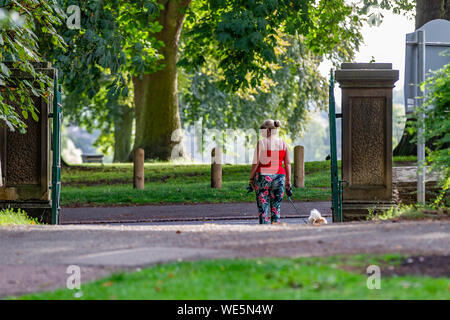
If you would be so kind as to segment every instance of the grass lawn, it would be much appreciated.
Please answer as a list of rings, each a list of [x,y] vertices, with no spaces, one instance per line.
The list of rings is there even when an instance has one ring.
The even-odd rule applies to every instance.
[[[434,278],[414,275],[383,276],[385,270],[394,270],[404,262],[406,257],[394,254],[378,256],[359,255],[351,256],[339,256],[319,258],[275,258],[207,260],[190,262],[181,262],[157,265],[132,273],[119,273],[81,286],[81,292],[65,289],[27,295],[16,299],[173,299],[268,299],[272,300],[309,299],[450,299],[449,278]],[[369,290],[366,285],[368,277],[365,272],[368,265],[378,265],[381,269],[381,288],[377,290]]]
[[[131,163],[122,164],[91,164],[73,166],[62,169],[62,178],[61,201],[63,206],[93,206],[180,203],[203,203],[250,202],[254,201],[254,194],[247,194],[246,189],[251,165],[223,165],[223,187],[219,189],[210,189],[210,165],[204,164],[145,163],[145,190],[136,190],[132,188],[133,167]],[[327,200],[331,199],[330,178],[330,161],[305,162],[305,188],[294,189],[293,199],[301,201],[316,201]],[[404,164],[415,159],[414,158],[394,158],[394,163]]]
[[[199,203],[250,202],[254,201],[254,193],[248,195],[246,189],[251,165],[223,165],[223,184],[221,189],[211,189],[210,184],[210,165],[196,164],[183,165],[170,163],[145,163],[145,190],[135,190],[132,185],[133,169],[132,164],[111,164],[105,165],[93,164],[63,168],[62,179],[61,201],[63,206],[77,206],[86,205],[90,206],[178,203]],[[305,164],[305,188],[295,189],[293,198],[301,201],[325,200],[330,199],[330,181],[329,162],[309,162]]]

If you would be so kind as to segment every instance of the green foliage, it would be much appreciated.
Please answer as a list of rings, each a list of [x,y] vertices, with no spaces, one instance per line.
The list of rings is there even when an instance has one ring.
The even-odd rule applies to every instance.
[[[0,226],[11,225],[26,225],[33,224],[31,225],[39,224],[36,218],[32,218],[28,216],[27,216],[26,212],[20,209],[16,209],[8,208],[0,211]]]
[[[450,219],[450,210],[443,208],[437,208],[433,206],[413,205],[400,205],[397,207],[392,207],[389,209],[382,212],[377,212],[373,210],[370,211],[367,220],[395,220],[399,219],[410,220],[435,219]]]
[[[320,63],[320,58],[315,55],[307,48],[303,37],[298,35],[294,36],[285,35],[283,38],[279,37],[276,49],[280,54],[280,66],[274,66],[270,77],[265,78],[263,84],[233,93],[220,89],[220,77],[211,66],[205,67],[203,72],[195,72],[187,75],[191,84],[180,89],[180,106],[183,123],[191,124],[203,118],[204,127],[222,129],[234,129],[249,128],[258,129],[261,122],[267,118],[275,118],[282,121],[287,130],[285,132],[290,133],[294,136],[298,135],[306,121],[306,115],[310,105],[324,110],[327,99],[327,80],[318,73],[317,69]]]
[[[18,129],[24,133],[26,126],[22,120],[31,116],[34,120],[38,120],[38,112],[33,103],[33,97],[40,97],[47,98],[47,88],[54,85],[48,76],[34,69],[31,62],[43,61],[39,49],[37,33],[46,39],[54,47],[64,51],[64,41],[59,35],[56,28],[60,23],[61,11],[55,0],[0,0],[0,56],[0,120],[12,130]],[[11,68],[16,68],[32,76],[33,81],[16,81],[11,78]]]
[[[68,51],[53,50],[51,43],[43,40],[42,49],[50,59],[54,60],[56,65],[61,72],[67,94],[79,96],[86,93],[89,100],[96,95],[104,84],[105,76],[108,76],[107,96],[109,100],[116,99],[121,95],[125,97],[128,96],[128,87],[131,81],[131,75],[139,75],[155,71],[155,62],[162,57],[156,53],[159,45],[151,34],[160,30],[160,25],[153,20],[158,8],[155,1],[147,0],[143,1],[137,0],[124,1],[114,0],[105,2],[94,0],[86,0],[79,3],[82,15],[80,30],[70,30],[64,25],[59,30],[68,45]],[[72,0],[59,0],[61,7],[65,8],[77,2]]]
[[[414,9],[416,4],[416,0],[362,0],[358,3],[362,5],[358,7],[359,13],[365,15],[369,13],[371,8],[378,8],[388,10],[392,10],[396,14],[409,14]]]
[[[361,23],[354,9],[342,0],[332,1],[323,0],[269,1],[212,0],[212,1],[199,0],[193,4],[186,17],[186,38],[183,46],[184,56],[178,63],[188,70],[195,70],[211,58],[216,61],[219,72],[223,76],[218,83],[220,89],[235,91],[240,88],[253,87],[261,83],[265,76],[269,77],[273,72],[273,65],[280,62],[275,50],[279,32],[294,35],[303,35],[305,43],[312,53],[321,56],[327,56],[334,61],[341,56],[351,57],[354,51],[359,45],[361,41],[360,29]]]
[[[112,134],[115,121],[122,118],[122,105],[133,109],[133,102],[132,77],[154,72],[159,68],[155,62],[162,58],[158,51],[162,44],[152,34],[162,29],[156,19],[161,9],[154,0],[107,1],[87,0],[81,2],[70,0],[58,0],[61,7],[66,8],[70,5],[75,4],[79,5],[81,10],[81,30],[71,30],[62,24],[58,30],[68,45],[68,50],[64,51],[53,47],[51,42],[42,39],[41,49],[49,60],[54,61],[55,65],[59,70],[64,88],[64,115],[68,122],[82,126],[91,132],[95,129],[101,129],[101,134],[97,142],[105,153],[113,144]]]

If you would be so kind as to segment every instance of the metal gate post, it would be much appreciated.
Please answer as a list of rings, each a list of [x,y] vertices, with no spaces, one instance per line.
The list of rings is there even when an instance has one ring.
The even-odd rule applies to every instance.
[[[334,87],[334,82],[333,69],[330,72],[329,99],[329,117],[330,139],[331,175],[332,202],[333,218],[333,222],[340,221],[339,214],[339,203],[338,180],[339,180],[338,173],[337,159],[336,132],[336,115],[335,110]]]
[[[332,69],[330,75],[329,98],[329,116],[330,138],[331,176],[332,202],[333,222],[343,222],[342,205],[342,197],[343,189],[348,185],[347,181],[339,179],[339,172],[337,158],[337,148],[336,125],[336,117],[342,117],[342,114],[336,114],[335,106],[334,89],[334,74]]]

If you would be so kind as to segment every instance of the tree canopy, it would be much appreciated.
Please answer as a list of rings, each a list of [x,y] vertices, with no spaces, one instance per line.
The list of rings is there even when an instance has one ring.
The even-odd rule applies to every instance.
[[[344,0],[293,0],[185,0],[179,1],[157,0],[112,0],[108,1],[86,0],[26,0],[22,1],[0,0],[0,7],[13,11],[7,15],[0,12],[0,61],[15,61],[15,66],[33,74],[41,90],[21,82],[13,94],[7,85],[0,99],[0,115],[11,128],[23,128],[22,117],[37,116],[27,93],[43,95],[47,79],[35,73],[29,61],[50,60],[59,70],[65,93],[64,107],[66,118],[90,129],[100,128],[103,133],[100,143],[105,144],[107,136],[126,118],[135,105],[137,144],[155,150],[161,145],[172,145],[171,132],[181,126],[176,120],[179,112],[177,99],[158,99],[162,95],[178,97],[176,67],[181,67],[183,78],[188,81],[180,86],[180,100],[183,120],[188,122],[200,117],[221,128],[232,128],[244,123],[255,126],[248,121],[255,113],[261,114],[282,115],[292,132],[298,131],[305,118],[305,112],[310,103],[320,106],[325,99],[324,80],[316,71],[321,59],[327,58],[336,63],[351,60],[361,41],[360,27],[371,13],[370,8],[374,6],[400,13],[410,12],[415,2],[411,0],[363,0],[353,5]],[[69,29],[63,19],[67,18],[64,11],[72,4],[81,6],[81,29]],[[0,66],[0,84],[8,79],[9,70],[3,62]],[[175,121],[161,129],[151,116]],[[20,112],[10,106],[7,98],[22,101]],[[115,138],[131,136],[131,126],[126,124],[127,132],[119,132]],[[168,155],[165,149],[154,154],[163,158]],[[161,92],[150,99],[146,96],[150,92]],[[17,12],[20,16],[19,23],[12,23]]]
[[[350,57],[361,41],[359,30],[361,26],[360,18],[350,5],[346,4],[344,0],[330,1],[323,0],[319,1],[308,0],[282,1],[271,0],[267,1],[213,0],[204,0],[193,3],[186,17],[186,40],[182,47],[183,57],[178,64],[189,70],[202,65],[211,59],[217,61],[217,67],[223,76],[219,83],[222,89],[236,90],[243,87],[254,87],[261,83],[264,75],[273,75],[273,64],[278,62],[278,56],[275,51],[278,46],[277,38],[280,32],[291,35],[302,35],[305,46],[313,53],[320,56],[326,56],[336,61],[345,56]],[[345,47],[339,44],[346,43]]]

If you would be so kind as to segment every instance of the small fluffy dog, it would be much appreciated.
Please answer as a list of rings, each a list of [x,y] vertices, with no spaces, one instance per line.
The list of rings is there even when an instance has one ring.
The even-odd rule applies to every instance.
[[[315,225],[327,224],[327,220],[321,216],[321,214],[317,209],[313,209],[312,211],[311,209],[310,215],[308,219],[309,223]]]

